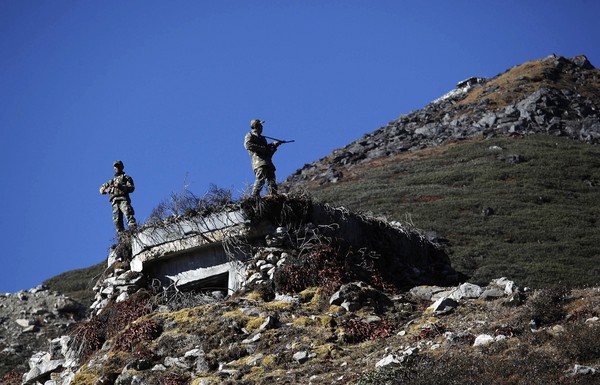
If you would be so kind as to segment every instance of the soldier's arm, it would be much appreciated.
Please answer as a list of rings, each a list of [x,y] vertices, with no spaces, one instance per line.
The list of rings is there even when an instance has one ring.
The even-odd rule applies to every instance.
[[[100,194],[107,194],[109,189],[112,184],[112,180],[109,181],[101,185],[99,190],[100,192]]]
[[[245,139],[244,145],[247,150],[255,152],[259,154],[266,154],[270,152],[270,150],[269,145],[266,146],[256,143],[252,135],[247,135]]]
[[[128,176],[127,175],[125,182],[125,186],[126,188],[128,193],[130,193],[134,191],[135,189],[134,181],[133,181],[132,177]]]

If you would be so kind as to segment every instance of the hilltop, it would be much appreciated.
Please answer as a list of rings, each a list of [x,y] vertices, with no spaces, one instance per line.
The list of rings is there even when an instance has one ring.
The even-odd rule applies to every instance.
[[[401,384],[600,384],[600,292],[598,288],[598,206],[599,73],[583,55],[570,59],[552,56],[519,65],[491,79],[474,77],[459,83],[456,88],[418,111],[411,112],[322,159],[300,169],[283,183],[289,194],[249,204],[253,216],[275,215],[264,245],[248,244],[248,233],[225,245],[250,253],[244,288],[227,297],[216,291],[195,292],[157,285],[141,271],[132,272],[127,238],[111,249],[107,264],[49,279],[46,287],[1,298],[13,310],[0,322],[11,334],[4,342],[3,357],[11,357],[11,365],[2,366],[4,384],[85,385],[333,384],[384,385]],[[366,241],[354,248],[338,241],[338,231],[349,217],[374,225]],[[163,230],[178,221],[218,212],[232,202],[208,207],[192,198],[193,207],[149,224]],[[310,197],[327,209],[336,206],[334,220],[315,226],[306,220],[306,205],[298,203]],[[27,300],[31,297],[70,304],[65,311],[40,310]],[[29,332],[28,367],[18,361],[15,348],[24,334]],[[416,249],[438,262],[427,267],[394,262],[399,257],[406,261],[423,262]],[[399,247],[384,234],[402,234],[414,247]],[[84,319],[79,304],[56,292],[69,292],[90,306]],[[89,279],[95,276],[94,294],[88,295]],[[15,330],[16,313],[23,315],[17,325],[28,330]],[[233,205],[249,207],[244,200]],[[47,327],[57,321],[59,328]]]
[[[538,133],[578,139],[588,143],[597,143],[600,139],[600,72],[582,55],[570,59],[553,55],[546,58],[518,65],[490,79],[475,77],[459,82],[456,88],[419,110],[406,114],[323,158],[303,167],[287,178],[286,183],[295,188],[299,186],[313,187],[336,183],[350,178],[355,167],[386,159],[403,153],[477,137],[485,138],[501,135],[517,136]]]
[[[599,384],[600,351],[596,342],[600,332],[600,292],[597,288],[533,290],[501,277],[482,285],[467,283],[448,284],[456,277],[442,251],[401,225],[339,209],[325,208],[333,223],[307,222],[313,215],[306,201],[282,196],[243,203],[250,211],[249,234],[236,227],[222,242],[249,250],[245,286],[228,297],[216,291],[196,292],[147,284],[153,271],[134,273],[127,259],[127,240],[122,241],[109,257],[109,267],[95,285],[98,300],[91,306],[92,314],[72,327],[67,334],[50,340],[49,349],[36,352],[29,360],[29,370],[8,372],[3,383],[56,385],[139,384],[157,385],[262,384],[441,384]],[[266,235],[266,244],[244,248],[252,242],[248,235],[267,219],[284,225],[291,230]],[[211,219],[217,211],[202,213],[195,211],[183,217],[166,217],[164,224],[189,223],[191,218]],[[369,235],[362,244],[356,239],[358,226]],[[169,254],[169,259],[176,265],[178,256]],[[214,209],[229,212],[228,206]],[[416,279],[430,284],[415,284]],[[417,266],[428,259],[427,266]]]
[[[319,199],[348,207],[353,210],[375,213],[412,224],[445,247],[457,269],[471,277],[469,281],[484,283],[497,276],[509,276],[524,284],[537,287],[598,285],[600,242],[597,219],[599,214],[598,201],[600,117],[600,73],[583,55],[570,59],[552,56],[516,66],[490,79],[474,77],[459,83],[456,88],[423,108],[405,115],[321,159],[306,165],[288,178],[284,184],[292,191],[307,191]]]

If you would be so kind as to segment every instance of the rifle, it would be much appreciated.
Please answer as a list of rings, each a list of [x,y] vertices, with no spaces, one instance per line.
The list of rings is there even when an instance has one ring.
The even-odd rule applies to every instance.
[[[295,140],[282,140],[275,138],[263,135],[265,138],[273,140],[280,143],[280,144],[289,143],[295,142]]]

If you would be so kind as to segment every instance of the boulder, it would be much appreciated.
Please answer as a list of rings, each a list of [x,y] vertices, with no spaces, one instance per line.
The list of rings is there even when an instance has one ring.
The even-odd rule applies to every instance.
[[[476,337],[473,346],[485,346],[490,344],[494,342],[495,340],[493,336],[486,334],[481,334]]]
[[[458,305],[457,301],[451,298],[447,297],[442,297],[437,300],[430,306],[426,309],[426,313],[444,314],[450,312],[455,309]]]
[[[468,283],[463,283],[455,290],[451,293],[449,297],[457,301],[459,301],[464,298],[471,299],[479,298],[483,294],[483,289],[479,286],[474,284]]]
[[[49,378],[50,373],[57,371],[63,367],[64,361],[63,359],[52,360],[50,352],[37,352],[29,360],[30,371],[24,375],[23,380],[24,384],[30,384],[45,378]]]

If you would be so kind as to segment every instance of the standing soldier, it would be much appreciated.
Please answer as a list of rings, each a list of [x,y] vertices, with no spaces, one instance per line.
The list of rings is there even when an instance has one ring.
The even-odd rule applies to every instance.
[[[100,186],[100,194],[108,194],[112,207],[113,218],[118,234],[124,230],[124,226],[123,215],[127,220],[127,224],[130,229],[136,227],[137,223],[134,217],[134,210],[131,205],[129,194],[133,192],[135,188],[133,179],[123,171],[124,166],[121,160],[114,161],[113,168],[115,173],[113,178]]]
[[[251,196],[255,198],[259,197],[261,191],[266,181],[267,184],[267,193],[277,195],[277,189],[275,171],[276,169],[272,161],[272,157],[281,143],[279,140],[268,144],[266,139],[262,134],[264,121],[253,119],[250,123],[251,131],[245,135],[244,146],[247,150],[250,156],[253,170],[256,176],[252,191]]]

